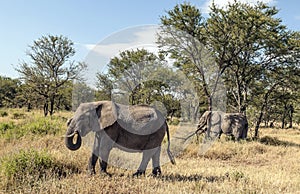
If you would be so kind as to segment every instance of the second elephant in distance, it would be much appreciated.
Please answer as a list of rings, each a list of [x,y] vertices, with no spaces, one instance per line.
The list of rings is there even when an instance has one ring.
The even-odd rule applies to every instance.
[[[211,138],[220,137],[222,133],[226,134],[226,135],[234,137],[235,140],[245,139],[247,138],[248,128],[248,122],[246,116],[241,113],[225,113],[221,111],[206,111],[200,118],[197,127],[197,131],[194,133],[198,133],[197,134],[206,132],[207,136]]]

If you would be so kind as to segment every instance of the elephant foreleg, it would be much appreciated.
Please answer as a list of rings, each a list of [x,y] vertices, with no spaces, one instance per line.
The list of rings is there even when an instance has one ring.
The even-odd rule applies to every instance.
[[[98,132],[97,134],[96,132],[95,136],[93,148],[91,157],[89,158],[88,167],[88,172],[91,176],[92,175],[96,174],[95,167],[97,161],[99,156],[99,148],[100,140]]]
[[[99,156],[101,159],[100,164],[100,168],[101,172],[106,174],[110,176],[112,175],[107,172],[107,164],[109,157],[110,152],[112,148],[113,144],[112,140],[108,138],[105,137],[101,139],[99,154]]]
[[[95,170],[95,166],[98,159],[98,156],[94,154],[92,154],[92,155],[89,159],[88,168],[88,172],[91,176],[92,175],[96,174]]]
[[[100,156],[101,160],[99,160],[100,164],[100,172],[110,176],[112,176],[111,174],[107,172],[107,163],[110,151],[111,150],[102,150],[104,151],[100,151]]]

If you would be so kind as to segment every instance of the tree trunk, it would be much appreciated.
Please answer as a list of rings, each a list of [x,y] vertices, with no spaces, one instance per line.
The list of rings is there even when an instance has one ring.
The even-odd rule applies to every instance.
[[[287,109],[287,105],[285,103],[284,108],[284,110],[282,116],[282,123],[281,128],[284,129],[285,127],[286,122],[285,124],[285,122]]]
[[[264,104],[261,108],[259,116],[257,122],[256,121],[255,132],[254,137],[255,139],[258,138],[259,132],[259,127],[263,117],[263,113],[265,105]]]
[[[290,107],[289,114],[290,112],[289,117],[289,128],[292,128],[293,126],[293,117],[294,109],[293,105],[290,105],[289,109]]]
[[[29,101],[27,104],[27,112],[30,112],[31,108],[32,110],[31,104]]]
[[[44,111],[44,116],[46,117],[48,114],[48,103],[46,102],[45,101],[43,109]]]
[[[50,102],[50,112],[49,110],[50,116],[52,116],[54,112],[54,108],[55,98],[53,97],[51,97]]]
[[[264,101],[261,108],[259,117],[258,118],[255,128],[255,131],[254,138],[258,138],[258,133],[259,127],[263,117],[263,113],[268,104],[269,95],[273,92],[275,88],[280,82],[278,82],[274,84],[267,92],[264,96]]]

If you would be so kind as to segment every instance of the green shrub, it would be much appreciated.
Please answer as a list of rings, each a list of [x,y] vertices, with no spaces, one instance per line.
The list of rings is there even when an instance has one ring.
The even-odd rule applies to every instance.
[[[26,115],[24,113],[20,113],[17,112],[13,113],[13,119],[25,119],[26,117]]]
[[[243,180],[246,182],[248,181],[248,179],[244,173],[239,171],[235,171],[228,173],[227,171],[226,175],[229,179],[234,181],[237,182]]]
[[[9,115],[8,114],[6,111],[0,111],[0,115],[1,117],[5,117]]]
[[[15,122],[15,125],[13,122],[7,123],[0,123],[0,134],[4,139],[8,140],[17,139],[24,136],[32,134],[35,135],[54,135],[59,134],[64,132],[65,126],[65,121],[63,118],[59,117],[54,117],[34,116],[34,117],[29,115],[29,117],[24,120],[20,122]],[[21,114],[16,114],[19,115]]]
[[[37,178],[45,174],[45,170],[50,169],[53,165],[53,161],[51,157],[45,152],[38,152],[34,150],[24,151],[19,151],[21,152],[10,157],[5,158],[3,162],[2,168],[7,178],[11,179],[22,179],[26,177],[27,176],[37,176]]]
[[[11,183],[22,185],[23,184],[29,184],[31,185],[36,184],[37,181],[43,181],[52,178],[58,178],[65,177],[69,174],[80,171],[77,168],[70,165],[69,166],[61,163],[55,160],[50,154],[45,151],[37,151],[32,149],[30,150],[22,150],[18,153],[10,156],[4,157],[1,162],[2,163],[1,167],[1,171],[4,176],[6,180],[4,180],[8,186],[17,186]]]
[[[57,119],[53,119],[49,117],[41,117],[33,120],[29,121],[21,126],[22,130],[26,132],[27,133],[31,133],[35,135],[44,135],[48,134],[53,135],[57,134],[62,128],[62,123]]]
[[[0,123],[0,133],[2,133],[2,134],[6,132],[6,131],[14,128],[15,127],[13,123],[11,122],[9,123]]]

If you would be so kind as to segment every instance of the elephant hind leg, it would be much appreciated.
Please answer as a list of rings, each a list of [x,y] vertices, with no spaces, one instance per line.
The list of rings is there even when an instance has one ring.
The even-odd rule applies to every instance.
[[[160,146],[152,157],[152,164],[153,168],[152,172],[153,176],[159,176],[161,175],[160,160],[161,147]]]
[[[138,169],[136,173],[133,174],[133,176],[137,176],[137,177],[141,175],[145,175],[145,172],[148,164],[150,160],[157,150],[157,148],[154,149],[146,150],[143,151],[143,155],[142,160]]]

